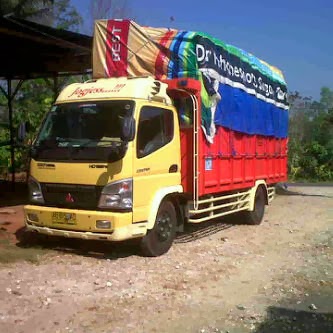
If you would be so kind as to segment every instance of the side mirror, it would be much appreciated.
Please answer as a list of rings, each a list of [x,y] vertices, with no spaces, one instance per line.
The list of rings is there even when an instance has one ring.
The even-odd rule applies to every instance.
[[[121,139],[124,141],[128,142],[133,140],[135,136],[135,119],[132,117],[125,117],[123,120],[122,124],[122,128]]]
[[[115,162],[120,160],[125,156],[127,149],[128,145],[126,141],[125,143],[124,141],[122,142],[113,142],[110,150],[109,151],[108,158],[108,162]]]

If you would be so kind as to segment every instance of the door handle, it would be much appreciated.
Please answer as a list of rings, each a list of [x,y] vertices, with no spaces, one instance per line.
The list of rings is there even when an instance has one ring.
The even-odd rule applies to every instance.
[[[169,168],[169,173],[176,173],[178,170],[178,165],[176,164],[172,164]]]

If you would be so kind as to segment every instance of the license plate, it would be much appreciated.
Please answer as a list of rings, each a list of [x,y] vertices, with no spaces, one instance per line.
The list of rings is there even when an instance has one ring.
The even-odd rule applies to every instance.
[[[55,212],[54,212],[52,214],[52,223],[59,224],[75,225],[76,223],[76,214],[74,213]]]

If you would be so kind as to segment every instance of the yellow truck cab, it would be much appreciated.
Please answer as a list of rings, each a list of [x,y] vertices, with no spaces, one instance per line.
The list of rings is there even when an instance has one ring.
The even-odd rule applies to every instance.
[[[145,255],[156,256],[165,253],[170,247],[178,227],[177,214],[182,214],[173,203],[175,194],[183,192],[180,170],[181,166],[179,125],[177,113],[167,92],[167,85],[150,77],[128,78],[102,79],[69,85],[60,94],[51,110],[46,116],[31,150],[30,175],[29,180],[30,205],[25,206],[26,225],[28,230],[50,235],[87,239],[95,239],[117,241],[141,237],[141,249]]]

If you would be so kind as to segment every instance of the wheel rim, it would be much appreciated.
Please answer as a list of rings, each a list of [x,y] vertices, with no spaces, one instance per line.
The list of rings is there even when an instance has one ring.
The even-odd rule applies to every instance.
[[[160,241],[166,241],[171,237],[172,229],[172,221],[170,216],[167,212],[163,212],[158,216],[157,223],[157,234]]]

